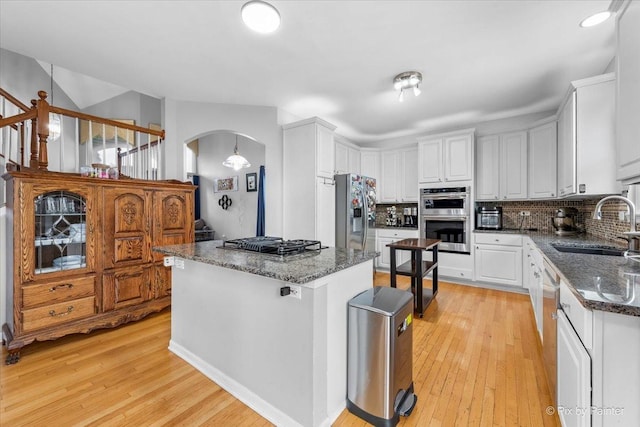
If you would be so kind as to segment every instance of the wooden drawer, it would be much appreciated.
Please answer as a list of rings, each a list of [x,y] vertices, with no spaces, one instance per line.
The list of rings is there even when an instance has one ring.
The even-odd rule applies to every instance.
[[[482,233],[475,233],[475,242],[478,244],[488,244],[508,246],[522,246],[522,236],[513,234]]]
[[[95,305],[95,298],[92,296],[27,310],[23,310],[22,315],[23,319],[23,330],[27,332],[43,328],[51,327],[56,325],[91,316],[96,312]]]
[[[49,305],[95,295],[95,277],[89,276],[67,280],[51,281],[46,283],[40,284],[27,285],[22,287],[23,299],[23,308],[30,308],[43,305]]]
[[[584,307],[569,288],[569,286],[561,280],[560,285],[560,304],[562,309],[567,316],[571,324],[575,330],[583,344],[588,349],[593,349],[592,340],[593,322],[592,311]]]

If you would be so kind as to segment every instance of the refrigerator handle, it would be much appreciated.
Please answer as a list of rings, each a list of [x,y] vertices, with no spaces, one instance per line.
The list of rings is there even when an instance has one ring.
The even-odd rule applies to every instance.
[[[366,250],[366,244],[368,233],[368,225],[369,211],[369,207],[367,203],[365,192],[366,190],[366,185],[365,183],[364,188],[365,191],[361,192],[363,210],[365,214],[365,215],[361,216],[363,217],[364,225],[364,232],[362,238],[362,251]]]

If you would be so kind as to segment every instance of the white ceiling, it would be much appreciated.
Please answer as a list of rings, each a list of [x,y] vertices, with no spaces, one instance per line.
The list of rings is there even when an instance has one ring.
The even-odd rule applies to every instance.
[[[18,1],[0,0],[0,47],[55,65],[55,79],[78,105],[101,101],[111,92],[72,89],[72,83],[59,80],[57,66],[115,85],[115,92],[127,88],[156,97],[205,102],[276,106],[302,118],[318,116],[338,126],[337,133],[361,143],[473,125],[479,122],[557,109],[570,81],[602,73],[615,55],[614,19],[594,28],[582,29],[577,24],[590,13],[609,8],[610,0],[388,1],[270,1],[280,12],[283,24],[275,34],[263,35],[248,30],[241,22],[240,9],[245,0],[237,1]],[[396,73],[414,69],[423,73],[422,95],[399,103],[391,82]]]

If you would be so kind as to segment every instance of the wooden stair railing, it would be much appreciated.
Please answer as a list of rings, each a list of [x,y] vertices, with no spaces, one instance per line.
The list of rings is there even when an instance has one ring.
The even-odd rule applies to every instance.
[[[9,126],[14,130],[21,132],[20,161],[10,159],[10,153],[4,153],[0,152],[0,156],[7,162],[21,168],[25,168],[24,153],[25,131],[25,123],[31,120],[30,151],[29,168],[47,171],[49,163],[48,158],[49,157],[47,140],[49,136],[49,124],[50,112],[68,117],[75,118],[77,126],[79,120],[83,120],[101,125],[114,127],[116,131],[120,129],[133,132],[138,136],[137,140],[140,141],[140,134],[146,134],[148,138],[147,144],[142,145],[138,142],[137,148],[132,148],[131,152],[144,150],[150,143],[152,147],[164,141],[165,131],[148,128],[100,117],[50,105],[47,101],[47,92],[39,91],[37,100],[31,100],[31,107],[26,106],[6,91],[0,87],[0,96],[12,104],[18,109],[24,111],[10,117],[0,117],[0,129]],[[118,149],[118,168],[120,172],[121,155],[127,155]],[[156,137],[156,141],[151,141],[151,137]],[[94,136],[89,135],[91,141]]]

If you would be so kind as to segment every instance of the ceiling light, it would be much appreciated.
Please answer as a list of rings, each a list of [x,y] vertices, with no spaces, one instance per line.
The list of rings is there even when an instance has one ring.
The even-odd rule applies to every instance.
[[[222,164],[226,167],[232,168],[237,171],[243,168],[247,168],[251,166],[247,159],[240,155],[238,151],[238,139],[236,134],[236,142],[234,152],[234,154],[228,157]]]
[[[409,71],[398,74],[394,79],[393,82],[395,89],[400,91],[398,99],[399,102],[403,102],[404,96],[404,91],[408,89],[413,88],[414,97],[420,95],[421,91],[419,87],[422,81],[422,73],[415,71]]]
[[[264,34],[274,32],[279,27],[281,19],[278,10],[270,4],[260,0],[253,0],[243,4],[241,11],[241,15],[244,22],[248,27],[254,31]]]
[[[607,10],[607,11],[598,12],[586,18],[580,22],[580,27],[592,27],[597,25],[607,20],[612,14],[612,12]]]

